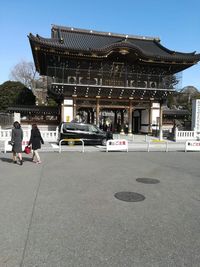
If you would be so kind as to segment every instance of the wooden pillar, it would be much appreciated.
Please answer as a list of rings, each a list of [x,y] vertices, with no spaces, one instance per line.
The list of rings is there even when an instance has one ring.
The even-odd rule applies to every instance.
[[[114,114],[114,132],[116,128],[117,130],[117,122],[118,124],[117,115],[117,111],[115,109]]]
[[[99,128],[99,113],[100,107],[99,102],[99,98],[95,99],[97,100],[96,103],[96,124]]]
[[[61,118],[61,122],[64,122],[64,103],[61,103],[61,107],[60,105],[61,111],[61,117],[60,115]]]
[[[92,110],[91,113],[91,123],[94,124],[94,110]]]
[[[162,123],[163,110],[162,107],[162,102],[160,102],[160,110],[159,125],[159,138],[161,142],[163,139]]]
[[[129,100],[129,109],[128,113],[129,111],[128,116],[128,121],[129,119],[128,126],[129,124],[128,133],[130,135],[132,135],[132,108],[133,110],[132,106],[132,102],[133,101]]]
[[[121,125],[125,124],[124,123],[124,111],[122,110],[120,111],[121,115]]]
[[[122,110],[120,111],[121,115],[121,132],[119,133],[124,134],[124,111]]]
[[[150,101],[149,106],[149,121],[148,132],[151,136],[152,132],[152,101]]]

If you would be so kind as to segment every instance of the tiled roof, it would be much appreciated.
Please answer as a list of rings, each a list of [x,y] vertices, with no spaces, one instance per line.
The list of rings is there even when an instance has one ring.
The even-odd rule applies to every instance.
[[[25,106],[12,106],[7,108],[7,111],[10,112],[19,112],[25,114],[33,113],[38,114],[51,115],[55,115],[59,114],[59,108],[55,107],[45,106],[29,106],[23,105]]]
[[[30,42],[38,45],[61,50],[66,51],[87,53],[106,54],[116,48],[125,48],[129,50],[133,50],[140,55],[145,58],[146,57],[158,60],[170,61],[191,62],[198,62],[200,59],[200,54],[196,54],[195,52],[189,53],[184,53],[172,51],[161,45],[159,38],[127,35],[93,31],[72,28],[57,26],[53,25],[51,31],[52,34],[51,38],[45,38],[38,35],[35,36],[31,34],[29,36]]]
[[[163,114],[168,115],[175,115],[173,114],[182,115],[188,115],[191,113],[187,110],[183,110],[173,109],[169,109],[167,110],[163,110]]]

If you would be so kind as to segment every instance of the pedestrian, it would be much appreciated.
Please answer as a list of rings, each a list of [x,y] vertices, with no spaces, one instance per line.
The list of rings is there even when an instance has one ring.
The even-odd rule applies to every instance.
[[[21,166],[23,164],[22,155],[22,148],[23,132],[21,128],[21,126],[19,122],[17,121],[15,121],[13,125],[13,128],[11,134],[11,142],[10,142],[12,146],[13,157],[13,161],[16,165],[17,161],[17,155]]]
[[[40,157],[38,152],[38,148],[39,149],[41,148],[41,144],[44,144],[43,138],[41,136],[40,130],[38,129],[37,124],[33,124],[32,127],[30,139],[28,145],[31,145],[32,147],[33,156],[32,157],[32,161],[39,164],[40,163],[41,163]],[[36,160],[33,159],[36,158]]]
[[[128,134],[129,127],[128,122],[126,122],[124,127],[124,131],[127,136]]]

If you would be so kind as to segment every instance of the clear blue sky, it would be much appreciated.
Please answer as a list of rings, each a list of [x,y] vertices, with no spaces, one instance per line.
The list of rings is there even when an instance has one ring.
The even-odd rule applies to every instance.
[[[191,52],[196,51],[200,54],[200,0],[101,0],[36,0],[32,1],[18,0],[1,0],[0,9],[0,28],[1,32],[0,49],[0,84],[8,80],[12,68],[22,60],[29,61],[33,61],[31,50],[27,36],[29,33],[38,34],[44,37],[50,37],[51,24],[88,29],[126,34],[150,36],[155,36],[161,38],[161,44],[165,46],[169,49],[181,52]],[[184,71],[183,70],[182,87],[192,85],[196,87],[200,90],[200,63]]]

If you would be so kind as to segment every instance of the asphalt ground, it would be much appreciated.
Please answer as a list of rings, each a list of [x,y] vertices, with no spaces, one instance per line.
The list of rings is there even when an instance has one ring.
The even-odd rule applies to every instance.
[[[0,153],[0,267],[7,267],[97,267],[158,267],[181,266],[200,267],[200,166],[199,168],[200,152],[150,152],[99,152],[65,152],[41,153],[42,164],[35,164],[30,161],[31,155],[24,156],[24,166],[13,164],[11,158],[11,153]],[[142,201],[128,202],[119,200],[114,195],[119,192],[132,192],[141,194],[146,198]],[[137,182],[136,178],[146,178],[157,179],[160,183],[152,184],[146,184]]]

